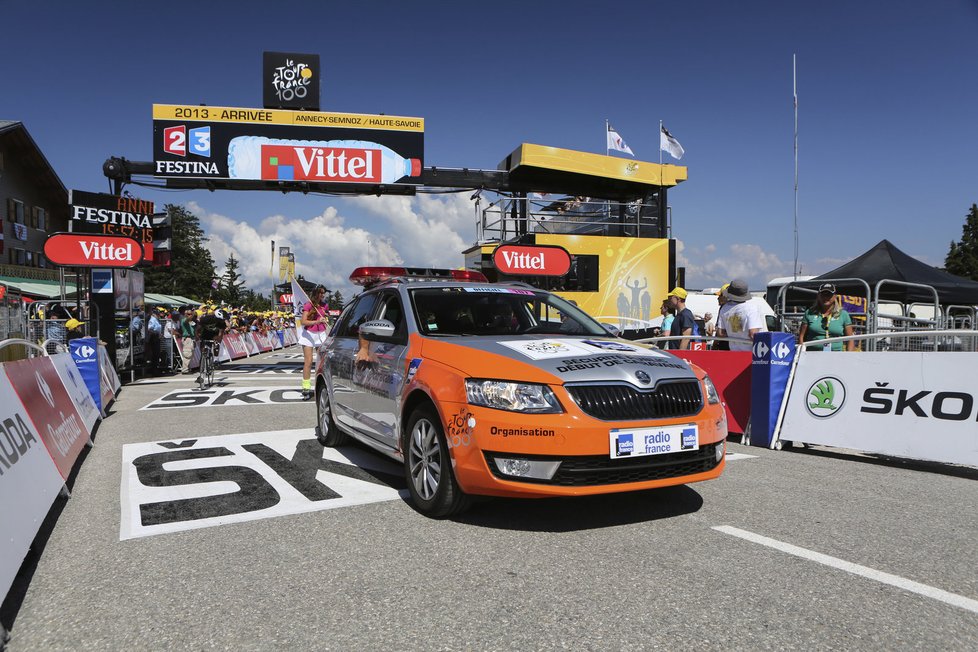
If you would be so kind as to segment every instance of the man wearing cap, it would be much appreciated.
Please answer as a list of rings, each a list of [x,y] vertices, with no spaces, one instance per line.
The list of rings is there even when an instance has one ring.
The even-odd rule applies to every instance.
[[[685,337],[678,342],[670,339],[668,348],[687,350],[690,348],[690,340],[685,338],[694,334],[696,326],[694,315],[686,306],[687,291],[683,288],[677,286],[667,296],[671,306],[675,311],[675,317],[670,328],[670,335],[674,337]]]
[[[848,312],[841,308],[841,303],[837,300],[835,284],[824,283],[819,288],[815,302],[805,311],[799,334],[799,341],[803,343],[818,340],[822,340],[832,337],[848,336],[853,334],[852,319]],[[843,342],[837,342],[819,347],[805,347],[811,350],[825,350],[840,351],[844,350],[855,351],[855,340],[848,340],[843,347]]]
[[[723,292],[722,296],[729,308],[720,309],[718,323],[718,336],[730,338],[730,351],[751,351],[754,334],[767,330],[765,320],[758,307],[751,299],[747,283],[744,279],[733,279]]]

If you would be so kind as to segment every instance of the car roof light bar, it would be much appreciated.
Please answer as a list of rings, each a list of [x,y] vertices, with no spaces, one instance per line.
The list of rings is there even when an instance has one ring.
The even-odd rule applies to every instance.
[[[480,272],[466,270],[431,268],[401,267],[359,267],[352,272],[349,279],[352,283],[366,287],[371,287],[384,281],[419,280],[442,280],[465,281],[487,283],[487,278]]]

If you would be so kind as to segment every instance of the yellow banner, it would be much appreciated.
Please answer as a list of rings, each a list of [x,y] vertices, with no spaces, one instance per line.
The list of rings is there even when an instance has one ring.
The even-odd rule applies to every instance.
[[[415,117],[342,113],[332,113],[251,108],[240,108],[209,106],[153,104],[153,120],[160,120],[199,122],[218,122],[304,126],[339,127],[345,128],[419,132],[424,132],[424,119]]]
[[[622,237],[557,235],[537,233],[536,245],[560,245],[574,255],[594,255],[598,257],[599,288],[597,292],[580,292],[558,291],[559,295],[577,302],[580,308],[600,321],[613,323],[621,328],[645,328],[651,319],[660,316],[659,307],[669,291],[669,239]]]

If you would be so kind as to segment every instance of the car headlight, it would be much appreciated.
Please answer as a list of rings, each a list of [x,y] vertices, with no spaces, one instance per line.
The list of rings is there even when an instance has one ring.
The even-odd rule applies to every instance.
[[[703,379],[706,390],[707,400],[709,404],[716,404],[720,402],[720,399],[717,391],[711,379],[710,379],[708,375]]]
[[[532,413],[561,413],[562,409],[559,402],[551,389],[545,385],[511,382],[487,379],[467,379],[465,383],[467,399],[470,404],[510,411]]]

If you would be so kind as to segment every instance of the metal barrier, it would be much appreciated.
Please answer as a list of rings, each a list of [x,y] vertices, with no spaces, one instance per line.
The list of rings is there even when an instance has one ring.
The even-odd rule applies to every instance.
[[[18,338],[9,338],[0,341],[0,350],[10,347],[19,346],[24,348],[27,352],[25,358],[31,358],[45,356],[49,355],[45,347],[29,340]]]
[[[691,349],[694,343],[704,343],[700,349],[692,349],[695,350],[716,350],[713,345],[719,342],[724,342],[729,343],[733,342],[744,343],[744,340],[740,339],[701,335],[695,336],[691,335],[689,336],[665,336],[646,338],[635,340],[637,342],[655,345],[659,348],[667,348],[658,345],[661,343],[674,342],[679,342],[683,340],[689,340]],[[666,349],[670,351],[676,349]]]
[[[978,352],[978,330],[945,329],[941,330],[908,331],[898,332],[885,332],[838,337],[809,342],[799,348],[819,349],[824,345],[839,342],[864,341],[877,343],[875,347],[860,347],[856,352],[864,351],[923,352]],[[886,347],[879,342],[891,340]]]

